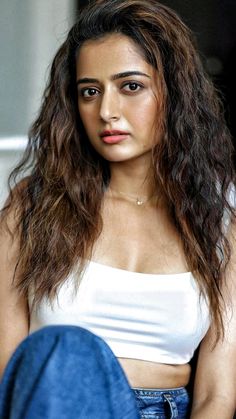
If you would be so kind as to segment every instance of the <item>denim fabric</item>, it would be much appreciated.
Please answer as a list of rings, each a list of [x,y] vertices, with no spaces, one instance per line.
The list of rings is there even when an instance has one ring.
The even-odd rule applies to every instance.
[[[74,326],[49,326],[34,333],[24,340],[13,355],[6,369],[0,385],[0,419],[140,419],[134,395],[129,385],[121,366],[108,346],[101,338],[82,328]]]
[[[125,419],[156,418],[163,419],[172,417],[182,419],[187,417],[184,413],[187,403],[187,396],[184,389],[161,391],[131,389],[124,373],[117,359],[109,347],[102,339],[85,329],[74,326],[48,326],[31,335],[21,343],[8,363],[0,385],[0,419]],[[175,416],[170,415],[171,410]]]
[[[170,419],[174,418],[179,419],[185,419],[189,418],[189,407],[190,403],[188,394],[185,388],[181,387],[176,389],[133,389],[135,396],[136,400],[140,413],[142,419]]]

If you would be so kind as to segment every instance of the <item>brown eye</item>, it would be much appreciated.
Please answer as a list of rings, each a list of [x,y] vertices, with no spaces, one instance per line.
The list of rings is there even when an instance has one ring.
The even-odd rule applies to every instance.
[[[144,87],[139,83],[135,82],[129,82],[123,85],[123,89],[128,92],[135,92],[139,91],[139,90]]]
[[[97,89],[93,88],[83,88],[85,89],[81,89],[81,96],[87,98],[89,98],[95,96],[99,93]]]

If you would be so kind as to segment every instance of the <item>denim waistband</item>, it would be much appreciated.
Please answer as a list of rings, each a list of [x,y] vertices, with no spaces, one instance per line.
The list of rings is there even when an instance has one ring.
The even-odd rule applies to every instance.
[[[171,388],[151,388],[153,389],[145,388],[138,388],[134,387],[136,388],[132,388],[140,414],[141,419],[149,419],[153,418],[164,419],[174,418],[179,419],[187,419],[189,416],[190,401],[189,396],[187,391],[185,387]]]
[[[144,388],[140,388],[134,387],[132,389],[137,396],[150,396],[157,397],[167,393],[173,396],[178,396],[187,394],[187,391],[185,387],[171,388],[164,388],[166,389],[160,388],[162,389],[156,388],[152,389]]]

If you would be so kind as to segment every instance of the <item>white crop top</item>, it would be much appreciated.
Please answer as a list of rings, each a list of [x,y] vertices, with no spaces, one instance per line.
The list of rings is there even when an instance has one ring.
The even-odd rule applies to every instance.
[[[138,273],[110,267],[94,262],[89,262],[77,294],[73,285],[75,279],[72,274],[61,287],[58,293],[58,297],[51,304],[44,300],[37,309],[31,312],[30,333],[44,326],[56,324],[69,324],[81,326],[91,331],[105,340],[117,357],[130,358],[169,364],[183,364],[189,362],[195,350],[209,328],[210,320],[208,307],[203,297],[200,297],[198,287],[192,273],[168,274],[154,274]]]

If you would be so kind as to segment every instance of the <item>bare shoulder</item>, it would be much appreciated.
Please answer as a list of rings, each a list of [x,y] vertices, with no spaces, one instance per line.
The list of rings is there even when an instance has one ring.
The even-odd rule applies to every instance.
[[[19,231],[16,227],[17,221],[17,206],[13,203],[7,211],[0,218],[0,304],[0,339],[1,343],[0,350],[0,376],[6,363],[20,341],[24,339],[28,333],[28,304],[25,298],[20,295],[15,284],[17,282],[17,278],[15,275],[15,270],[19,256],[20,242]],[[26,183],[22,183],[19,187],[23,188]],[[7,200],[5,204],[9,204]]]

